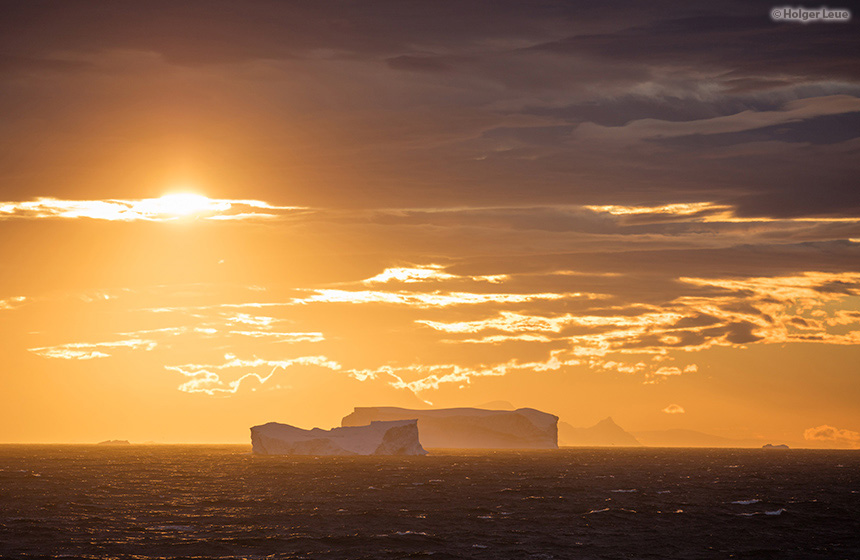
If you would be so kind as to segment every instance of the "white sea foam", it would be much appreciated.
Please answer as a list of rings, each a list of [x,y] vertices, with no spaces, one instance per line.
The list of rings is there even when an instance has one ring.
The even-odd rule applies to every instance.
[[[736,515],[747,517],[750,517],[759,515],[774,516],[778,516],[785,512],[785,508],[781,508],[777,510],[746,513],[741,513]]]
[[[588,515],[596,513],[605,512],[610,510],[610,508],[604,508],[602,509],[594,510],[590,510],[590,511],[584,514],[584,515]]]
[[[636,492],[639,490],[635,489],[618,489],[614,490],[611,490],[611,492],[616,493],[629,493]]]

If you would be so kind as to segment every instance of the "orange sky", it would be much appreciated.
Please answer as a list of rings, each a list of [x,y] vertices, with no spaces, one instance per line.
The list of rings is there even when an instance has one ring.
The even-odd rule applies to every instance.
[[[473,406],[500,399],[550,412],[579,427],[611,415],[627,431],[685,428],[723,436],[814,446],[860,447],[860,199],[856,188],[860,83],[855,59],[840,59],[857,36],[855,23],[787,27],[761,20],[742,31],[748,44],[779,50],[780,39],[796,45],[778,73],[753,55],[701,48],[722,36],[691,16],[667,52],[659,21],[634,11],[556,14],[546,6],[524,14],[509,6],[490,17],[475,13],[356,12],[344,5],[340,18],[285,2],[238,13],[222,4],[203,19],[170,7],[144,14],[119,2],[92,28],[93,5],[76,12],[19,7],[4,33],[0,140],[4,147],[0,201],[0,442],[88,442],[110,439],[169,442],[246,442],[250,425],[276,420],[304,427],[336,425],[355,406]],[[753,17],[738,3],[734,17]],[[635,49],[629,29],[642,29]]]

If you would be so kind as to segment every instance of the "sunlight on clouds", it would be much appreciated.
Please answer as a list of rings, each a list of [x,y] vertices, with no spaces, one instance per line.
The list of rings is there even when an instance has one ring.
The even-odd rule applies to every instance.
[[[303,365],[335,370],[359,380],[384,379],[390,386],[417,394],[448,385],[466,386],[475,378],[507,375],[514,371],[552,371],[577,365],[598,372],[637,375],[644,384],[668,383],[699,370],[679,355],[717,347],[741,347],[752,344],[813,343],[843,345],[860,345],[860,273],[828,273],[812,271],[782,276],[746,278],[679,278],[680,293],[657,304],[641,302],[637,298],[580,292],[485,293],[437,290],[425,293],[411,288],[427,281],[458,281],[464,277],[449,275],[439,265],[387,270],[363,283],[404,283],[396,289],[298,289],[299,297],[267,302],[234,303],[158,308],[177,313],[163,317],[184,322],[116,334],[128,340],[97,343],[77,343],[29,349],[37,356],[70,360],[88,360],[108,357],[121,348],[136,350],[167,349],[165,369],[186,376],[181,391],[214,395],[234,394],[243,386],[274,388],[273,371]],[[411,337],[410,328],[431,344],[444,344],[447,352],[460,343],[465,353],[475,351],[474,345],[490,345],[506,352],[529,345],[529,352],[545,348],[544,359],[520,362],[516,359],[474,366],[447,360],[442,364],[411,362],[402,366],[386,362],[393,357],[382,354],[361,369],[320,356],[286,359],[271,359],[284,350],[283,343],[312,344],[327,340],[325,323],[294,331],[275,327],[299,321],[295,306],[306,306],[326,317],[319,305],[335,303],[366,306],[397,305],[415,309],[398,324],[362,324]],[[173,348],[239,348],[254,358],[241,359],[230,353],[219,363],[193,357],[185,364],[169,359]],[[21,302],[23,298],[4,299],[4,309]],[[253,310],[264,308],[269,312],[257,315]],[[85,301],[103,301],[96,296]]]
[[[404,366],[386,365],[373,369],[348,370],[349,375],[361,381],[386,377],[392,378],[389,385],[395,388],[408,390],[423,400],[420,394],[425,391],[438,389],[442,384],[457,384],[463,387],[470,384],[473,378],[503,376],[513,371],[532,371],[536,372],[555,371],[565,366],[580,365],[579,360],[559,360],[558,351],[553,351],[546,362],[528,362],[522,363],[514,359],[504,363],[489,366],[485,365],[470,367],[453,364],[412,364]],[[412,380],[403,379],[417,376],[420,378]],[[433,404],[425,400],[429,404]]]
[[[28,297],[22,296],[13,297],[4,299],[0,299],[0,310],[11,310],[23,305],[26,301]]]
[[[412,267],[407,267],[387,268],[381,273],[373,277],[363,280],[364,284],[383,283],[394,281],[405,283],[411,283],[433,281],[439,281],[461,279],[494,283],[500,283],[508,279],[508,275],[461,276],[444,272],[445,267],[437,264],[430,264],[428,265],[419,265]]]
[[[678,203],[652,207],[642,206],[625,206],[615,205],[593,206],[583,206],[585,208],[598,213],[607,213],[613,215],[637,215],[656,214],[679,215],[685,216],[697,214],[704,211],[726,211],[732,208],[729,206],[716,204],[709,202],[698,202],[696,203]]]
[[[243,313],[230,314],[232,315],[224,314],[222,315],[226,317],[227,324],[240,324],[258,327],[268,327],[279,320],[272,317],[266,316],[255,316]]]
[[[88,360],[89,359],[110,357],[112,355],[101,350],[105,349],[114,349],[125,348],[133,350],[143,349],[148,351],[154,349],[158,345],[154,340],[133,339],[121,341],[92,343],[72,343],[49,347],[32,348],[27,350],[45,358]]]
[[[520,294],[498,293],[440,292],[427,293],[372,291],[355,291],[331,289],[317,289],[313,295],[292,300],[291,304],[330,303],[342,303],[361,304],[382,303],[412,306],[420,308],[446,307],[458,305],[471,305],[489,303],[521,303],[542,300],[557,300],[575,297],[584,297],[582,293],[542,293]]]
[[[565,327],[572,326],[596,327],[609,326],[656,326],[670,324],[680,319],[682,315],[678,313],[663,312],[659,313],[648,313],[637,316],[602,316],[576,315],[568,314],[556,317],[531,316],[512,312],[502,311],[499,317],[481,320],[462,322],[448,323],[425,320],[414,321],[425,325],[433,329],[450,333],[474,333],[489,329],[510,332],[561,332]]]
[[[780,277],[766,277],[738,279],[708,279],[680,277],[679,281],[701,286],[712,286],[734,291],[750,291],[759,296],[768,296],[785,301],[798,300],[807,303],[813,303],[825,300],[841,299],[845,292],[860,296],[860,273],[847,272],[843,273],[807,272],[800,275]]]
[[[826,425],[822,425],[804,430],[804,439],[808,441],[816,441],[829,442],[841,444],[847,444],[854,447],[860,447],[860,432],[845,429],[841,429]]]
[[[256,379],[260,384],[264,384],[272,378],[278,369],[285,370],[294,366],[315,366],[337,371],[341,369],[341,365],[323,356],[306,356],[284,360],[267,360],[256,358],[250,360],[239,358],[232,354],[225,354],[223,364],[200,364],[168,365],[165,369],[179,373],[190,379],[179,386],[180,391],[192,393],[204,393],[209,395],[224,394],[232,394],[238,391],[245,380]],[[270,371],[266,376],[255,372],[246,373],[234,380],[225,382],[221,377],[224,371],[239,368],[246,369],[264,367]]]
[[[264,338],[273,339],[273,342],[287,342],[291,343],[300,342],[319,342],[325,340],[323,334],[319,332],[279,332],[257,331],[229,331],[228,334],[233,335],[245,336],[253,338]]]
[[[638,362],[634,364],[623,362],[619,362],[612,360],[605,361],[599,360],[590,360],[589,365],[592,369],[612,371],[628,374],[636,374],[646,370],[648,366],[643,362]]]
[[[764,216],[738,216],[735,207],[728,205],[711,202],[698,202],[694,203],[676,203],[657,206],[590,205],[582,207],[596,213],[620,217],[638,217],[642,218],[663,216],[668,217],[681,217],[686,218],[693,222],[716,223],[732,223],[745,224],[782,222],[789,223],[795,222],[804,223],[858,223],[858,217],[818,217],[802,216],[787,218],[776,218]]]
[[[220,220],[229,219],[262,219],[276,217],[286,212],[301,210],[306,208],[287,206],[274,206],[262,201],[252,200],[211,199],[202,195],[189,193],[167,194],[159,198],[141,199],[71,200],[62,200],[51,198],[39,198],[33,201],[17,202],[0,202],[0,219],[72,219],[83,218],[112,221],[171,221],[193,216],[204,219]]]
[[[444,280],[457,278],[457,276],[450,274],[444,272],[444,267],[440,265],[431,264],[412,267],[388,268],[379,274],[363,281],[365,284],[380,283],[385,283],[391,281],[396,281],[406,283],[412,283],[433,280]]]
[[[547,343],[553,341],[548,336],[528,334],[520,334],[518,335],[493,335],[480,338],[454,339],[443,339],[442,342],[450,344],[457,344],[461,343],[474,344],[497,344],[514,341]]]

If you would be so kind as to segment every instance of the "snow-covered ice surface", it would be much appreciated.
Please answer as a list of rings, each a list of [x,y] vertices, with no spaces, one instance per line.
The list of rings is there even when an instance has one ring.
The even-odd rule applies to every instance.
[[[505,410],[488,410],[476,408],[460,408],[420,410],[391,407],[356,407],[353,412],[342,420],[342,426],[354,426],[366,424],[373,421],[417,419],[422,444],[429,448],[468,449],[556,449],[558,445],[558,416],[528,408],[521,408],[513,411]]]

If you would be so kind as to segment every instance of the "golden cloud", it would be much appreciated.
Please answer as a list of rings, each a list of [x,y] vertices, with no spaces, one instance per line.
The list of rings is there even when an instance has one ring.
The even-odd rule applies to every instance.
[[[141,349],[149,351],[156,347],[157,343],[152,340],[130,339],[121,341],[90,343],[71,343],[48,347],[30,348],[29,351],[46,358],[85,360],[110,357],[112,355],[102,350],[124,348],[134,350]]]
[[[63,200],[52,198],[39,198],[33,201],[13,202],[0,202],[0,219],[78,219],[83,218],[101,220],[126,222],[135,221],[173,221],[188,217],[212,220],[238,220],[274,218],[288,213],[307,209],[302,207],[284,206],[276,206],[257,200],[211,199],[202,195],[189,193],[176,193],[157,198],[139,199],[72,200]]]
[[[808,441],[816,441],[829,442],[856,447],[860,447],[860,432],[837,428],[827,425],[822,425],[804,430],[804,439]]]

